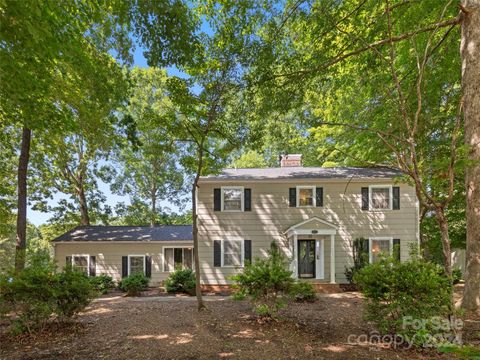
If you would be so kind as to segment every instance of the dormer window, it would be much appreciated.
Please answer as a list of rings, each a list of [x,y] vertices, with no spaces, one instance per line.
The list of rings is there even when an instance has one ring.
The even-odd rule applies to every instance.
[[[316,190],[315,186],[297,186],[297,207],[313,207],[317,204],[315,204],[316,194]]]
[[[222,202],[221,206],[223,211],[244,211],[244,187],[222,187],[222,199],[221,197]]]

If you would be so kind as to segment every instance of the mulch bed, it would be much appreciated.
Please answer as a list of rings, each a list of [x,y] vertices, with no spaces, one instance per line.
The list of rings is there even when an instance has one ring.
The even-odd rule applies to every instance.
[[[362,320],[363,299],[356,293],[322,295],[316,303],[293,304],[282,313],[279,321],[260,322],[252,315],[250,303],[243,301],[238,302],[222,297],[206,297],[207,311],[197,312],[195,298],[189,297],[168,298],[147,296],[138,298],[129,298],[114,292],[98,299],[70,325],[55,325],[35,337],[23,336],[13,338],[0,334],[0,359],[208,359],[217,358],[250,359],[318,358],[329,359],[450,359],[448,355],[439,354],[433,350],[420,351],[401,349],[394,350],[380,344],[364,344],[349,345],[347,339],[349,335],[369,334],[374,329]]]

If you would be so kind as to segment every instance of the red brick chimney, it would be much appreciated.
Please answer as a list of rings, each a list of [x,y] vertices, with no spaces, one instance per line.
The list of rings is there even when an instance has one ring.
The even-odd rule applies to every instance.
[[[282,154],[284,155],[280,155],[280,167],[300,167],[302,166],[301,157],[302,159],[302,154]]]

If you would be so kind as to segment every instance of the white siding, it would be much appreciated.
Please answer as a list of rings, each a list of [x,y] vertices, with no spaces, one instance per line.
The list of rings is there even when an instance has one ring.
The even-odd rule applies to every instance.
[[[170,241],[166,242],[153,242],[147,243],[143,242],[135,243],[105,242],[98,243],[94,242],[85,242],[79,243],[73,242],[55,243],[55,259],[59,268],[65,267],[66,257],[75,254],[87,254],[96,256],[96,275],[104,274],[112,276],[116,282],[121,279],[122,271],[122,256],[133,255],[148,255],[152,257],[152,273],[150,285],[154,286],[159,284],[168,277],[169,273],[164,271],[163,263],[164,259],[163,252],[163,247],[176,247],[193,246],[193,242],[189,241]]]
[[[339,228],[335,238],[336,280],[341,283],[346,281],[344,274],[345,266],[351,264],[351,241],[358,237],[388,236],[401,239],[401,260],[408,259],[411,244],[418,244],[417,236],[418,226],[416,194],[413,187],[405,184],[394,184],[392,180],[384,179],[376,180],[348,180],[308,181],[304,180],[279,182],[260,181],[256,182],[227,182],[233,186],[241,186],[252,189],[252,212],[213,212],[213,189],[227,185],[226,183],[201,182],[198,194],[199,252],[203,284],[222,284],[229,283],[229,277],[237,270],[230,268],[214,268],[213,263],[213,241],[232,238],[252,240],[252,257],[264,256],[272,240],[278,241],[288,254],[289,243],[283,233],[291,226],[315,216],[335,224]],[[400,187],[400,210],[368,211],[361,211],[361,187],[367,187],[373,184],[388,184]],[[323,188],[323,207],[311,208],[289,208],[289,189],[298,185],[310,185]],[[329,281],[330,242],[328,239],[325,243],[325,281]]]

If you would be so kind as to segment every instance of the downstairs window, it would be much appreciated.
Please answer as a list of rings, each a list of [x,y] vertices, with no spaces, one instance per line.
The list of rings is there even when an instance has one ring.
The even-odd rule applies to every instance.
[[[171,272],[180,269],[193,269],[193,248],[173,247],[175,248],[164,248],[164,272]]]

